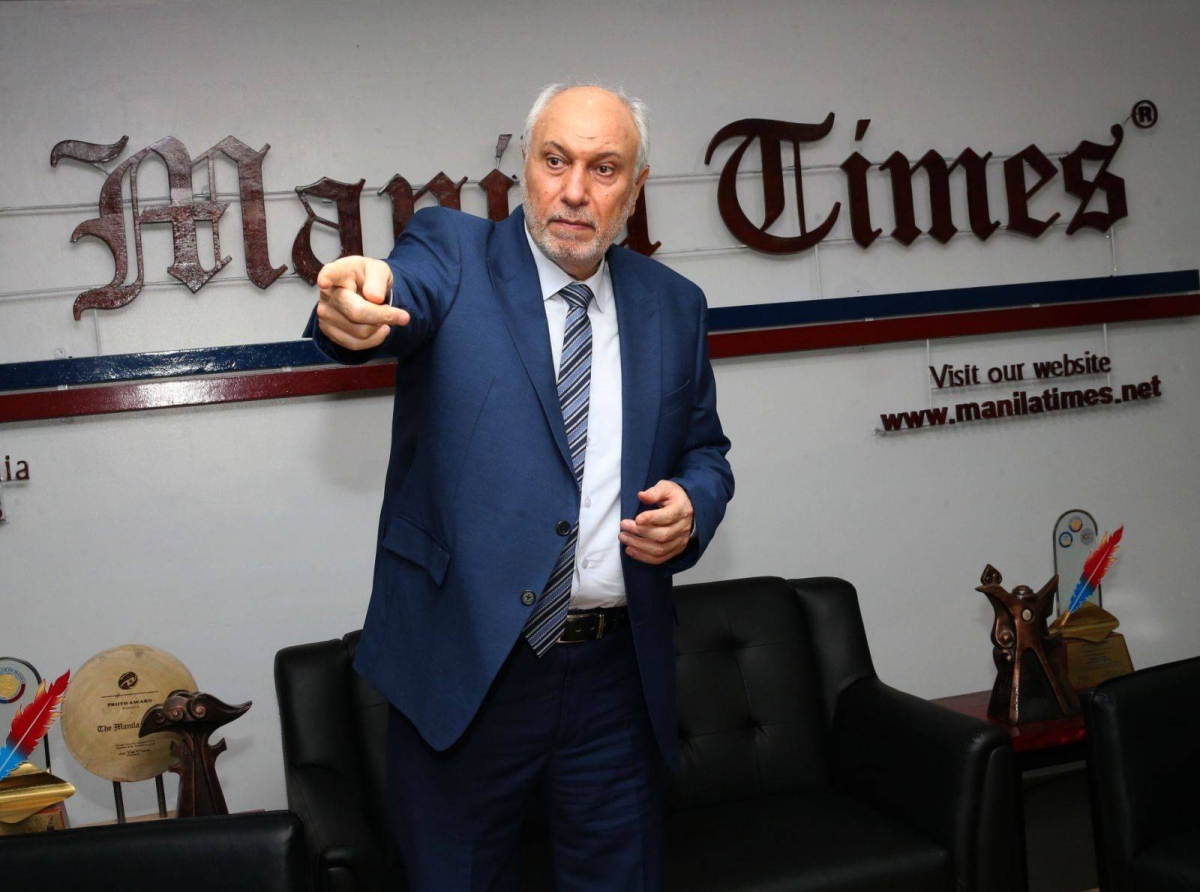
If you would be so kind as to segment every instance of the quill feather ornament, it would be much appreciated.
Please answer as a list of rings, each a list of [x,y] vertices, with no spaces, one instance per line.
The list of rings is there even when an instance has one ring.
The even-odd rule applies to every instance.
[[[34,699],[20,708],[14,717],[5,744],[0,750],[0,781],[29,757],[59,714],[59,709],[68,684],[70,674],[69,670],[47,688],[45,680],[40,683]]]
[[[1111,534],[1105,534],[1097,547],[1085,561],[1082,572],[1069,604],[1063,623],[1092,595],[1115,560],[1117,550],[1123,534],[1123,525]]]

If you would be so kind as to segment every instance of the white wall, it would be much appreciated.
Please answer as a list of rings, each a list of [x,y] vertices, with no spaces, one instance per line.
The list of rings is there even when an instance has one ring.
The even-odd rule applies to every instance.
[[[69,305],[78,291],[109,281],[112,262],[99,242],[68,243],[73,227],[93,214],[102,175],[75,164],[49,168],[49,148],[63,138],[108,142],[128,133],[130,153],[170,133],[197,154],[229,133],[268,153],[266,189],[285,191],[325,176],[369,182],[362,201],[368,252],[388,250],[389,206],[370,192],[398,171],[417,184],[439,171],[476,178],[490,170],[496,133],[518,132],[531,97],[542,83],[566,76],[618,77],[652,106],[652,175],[712,173],[713,177],[650,183],[651,236],[663,242],[663,260],[706,287],[712,306],[1109,275],[1115,259],[1105,236],[1054,230],[1035,242],[1000,232],[983,246],[968,235],[941,247],[924,237],[908,250],[883,239],[869,250],[831,241],[816,254],[774,259],[744,252],[670,256],[670,250],[736,244],[717,215],[715,172],[702,155],[718,128],[744,116],[815,122],[836,111],[834,133],[805,151],[805,164],[835,167],[805,174],[809,214],[817,221],[843,188],[836,167],[853,149],[854,120],[874,119],[860,150],[877,162],[898,148],[914,159],[930,148],[1012,154],[1033,141],[1047,152],[1069,152],[1083,137],[1102,143],[1138,98],[1153,98],[1162,116],[1155,130],[1128,132],[1113,169],[1127,180],[1130,216],[1116,227],[1115,271],[1124,274],[1200,267],[1197,233],[1200,64],[1194,50],[1200,14],[1193,3],[1000,2],[824,3],[607,3],[175,3],[0,3],[1,206],[41,209],[0,215],[0,362],[117,353],[283,340],[298,336],[315,294],[292,276],[263,293],[247,283],[211,284],[194,297],[181,286],[148,289],[128,308],[72,320]],[[1191,557],[1199,513],[1194,442],[1200,430],[1200,324],[1170,321],[936,342],[918,343],[719,361],[715,372],[739,490],[715,544],[685,582],[759,574],[844,576],[857,584],[879,674],[897,686],[930,697],[990,687],[990,609],[973,588],[985,563],[997,564],[1009,582],[1040,586],[1052,573],[1050,531],[1063,509],[1086,507],[1106,530],[1126,524],[1125,548],[1104,592],[1138,667],[1196,654],[1198,633]],[[219,769],[232,809],[285,804],[271,666],[276,649],[357,629],[366,606],[391,403],[380,395],[316,398],[0,426],[0,453],[31,462],[33,481],[1,492],[12,523],[0,528],[0,647],[56,674],[117,643],[148,642],[179,655],[206,691],[255,707],[229,728]],[[880,412],[929,404],[927,362],[1025,361],[1067,351],[1106,349],[1118,384],[1161,375],[1166,396],[1151,404],[882,438],[873,433]],[[55,735],[57,772],[80,787],[69,808],[78,823],[112,816],[110,786],[75,766]],[[301,206],[286,194],[267,203],[272,262],[288,264]],[[147,279],[165,280],[171,241],[161,227],[146,235]],[[221,228],[232,263],[217,279],[244,275],[237,203]],[[1058,177],[1036,199],[1035,212],[1073,211]],[[891,229],[884,179],[873,179],[876,224]],[[126,791],[131,813],[153,808],[150,784]],[[163,194],[162,168],[143,179],[143,194]],[[484,204],[466,187],[465,208],[482,214]],[[998,179],[992,209],[1006,219]],[[234,190],[233,170],[224,168],[220,189]],[[503,169],[516,173],[519,156],[511,148]],[[965,229],[965,202],[956,195],[956,218]],[[833,236],[849,236],[846,208]]]

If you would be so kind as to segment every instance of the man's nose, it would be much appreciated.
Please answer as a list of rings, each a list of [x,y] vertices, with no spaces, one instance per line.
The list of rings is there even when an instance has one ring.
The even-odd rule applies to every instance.
[[[572,166],[566,177],[562,192],[563,201],[571,206],[578,206],[588,203],[588,186],[587,171],[585,166],[581,164]]]

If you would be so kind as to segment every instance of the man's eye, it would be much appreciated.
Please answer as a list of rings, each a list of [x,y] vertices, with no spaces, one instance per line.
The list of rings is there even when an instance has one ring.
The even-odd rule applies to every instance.
[[[549,156],[546,160],[547,165],[552,167],[556,167],[562,165],[562,159],[555,156]]]
[[[607,176],[614,172],[613,166],[608,165],[600,165],[597,169],[601,175]]]

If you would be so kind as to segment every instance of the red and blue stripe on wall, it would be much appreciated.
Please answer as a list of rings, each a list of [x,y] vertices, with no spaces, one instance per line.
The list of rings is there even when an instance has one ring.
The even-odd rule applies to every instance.
[[[710,310],[710,352],[713,359],[999,333],[1200,315],[1200,271],[1181,271],[738,306]],[[391,361],[344,368],[330,362],[306,340],[215,348],[0,364],[0,423],[391,388],[394,374]]]

